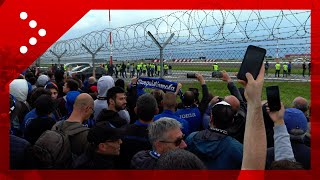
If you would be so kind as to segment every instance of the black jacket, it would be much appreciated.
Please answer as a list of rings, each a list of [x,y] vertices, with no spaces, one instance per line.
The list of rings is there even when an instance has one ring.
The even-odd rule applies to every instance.
[[[239,141],[241,143],[243,143],[245,127],[246,120],[247,106],[246,102],[243,99],[238,89],[234,84],[233,82],[229,82],[227,86],[230,92],[230,94],[234,96],[239,100],[240,104],[240,108],[234,118],[234,122],[232,127],[228,129],[228,131],[229,135],[233,137]]]
[[[96,121],[96,125],[106,124],[109,123],[110,125],[116,127],[114,128],[119,128],[127,124],[127,121],[119,116],[118,112],[113,111],[111,110],[103,109],[99,114],[97,117]]]
[[[29,166],[31,165],[31,162],[29,158],[28,151],[29,150],[27,149],[31,147],[31,144],[27,141],[19,137],[12,135],[10,135],[10,169],[24,169],[33,168]]]
[[[147,126],[142,125],[136,122],[135,124],[130,124],[124,127],[125,129],[126,134],[122,144],[121,143],[120,155],[118,160],[117,161],[117,168],[122,169],[130,169],[130,165],[132,157],[139,151],[152,149],[152,147],[149,141],[148,136]]]
[[[134,155],[131,161],[131,168],[134,169],[149,170],[154,169],[158,160],[158,157],[154,156],[149,149],[145,151],[141,151]]]
[[[76,159],[74,163],[74,168],[77,169],[114,169],[114,160],[116,156],[113,156],[103,155],[96,152],[91,148],[88,148],[87,152],[83,154]]]

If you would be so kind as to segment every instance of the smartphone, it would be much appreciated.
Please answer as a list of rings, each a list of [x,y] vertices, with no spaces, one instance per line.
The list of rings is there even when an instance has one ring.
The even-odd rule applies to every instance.
[[[187,78],[196,78],[195,73],[187,73]]]
[[[217,71],[219,72],[214,72],[212,73],[212,77],[217,78],[222,78],[222,76],[223,76],[221,71]]]
[[[279,87],[277,86],[269,86],[265,88],[267,89],[266,90],[268,106],[269,107],[271,112],[275,111],[279,111],[281,108],[281,103],[280,98]]]
[[[237,76],[238,79],[243,80],[247,82],[247,79],[245,75],[247,72],[251,73],[254,79],[256,79],[258,75],[263,62],[264,58],[266,54],[266,49],[261,48],[256,46],[250,45],[249,45],[247,49],[243,60],[238,73]]]

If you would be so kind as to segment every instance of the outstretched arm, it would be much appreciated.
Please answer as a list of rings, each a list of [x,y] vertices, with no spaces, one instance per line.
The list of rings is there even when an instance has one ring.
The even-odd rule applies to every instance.
[[[248,80],[247,84],[245,81],[239,80],[240,83],[244,85],[245,91],[245,96],[248,102],[245,132],[244,138],[243,151],[242,170],[264,170],[265,166],[266,158],[267,147],[265,127],[263,117],[262,111],[261,100],[262,89],[264,81],[264,68],[262,64],[258,77],[255,81],[253,77],[250,73],[246,73],[246,77]]]

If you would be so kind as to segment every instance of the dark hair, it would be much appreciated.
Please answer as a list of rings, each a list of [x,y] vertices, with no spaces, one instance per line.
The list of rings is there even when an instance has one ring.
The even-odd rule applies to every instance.
[[[109,105],[109,100],[111,99],[115,100],[116,98],[116,94],[123,93],[125,93],[125,90],[123,88],[116,86],[115,86],[111,88],[107,91],[107,101]]]
[[[56,70],[54,73],[55,81],[58,83],[63,81],[64,77],[64,71],[60,70]]]
[[[304,169],[301,163],[288,160],[279,160],[277,161],[273,161],[271,164],[270,169],[273,170],[302,170]]]
[[[185,106],[189,106],[193,105],[195,100],[195,96],[193,92],[191,91],[186,91],[183,96],[183,103]]]
[[[121,88],[125,89],[125,83],[123,79],[119,79],[115,82],[115,86],[121,87]]]
[[[43,94],[39,96],[36,100],[34,104],[35,104],[36,112],[38,116],[44,116],[49,114],[54,111],[55,107],[54,109],[54,102],[51,97],[52,96],[45,94]]]
[[[77,81],[73,79],[67,79],[66,82],[67,86],[70,90],[71,91],[77,91],[79,87],[79,85]]]
[[[144,94],[138,98],[136,105],[137,111],[137,115],[139,119],[146,121],[151,121],[153,118],[156,112],[155,112],[158,107],[156,100],[151,94]]]
[[[51,71],[47,71],[47,73],[46,73],[50,80],[51,79],[52,79],[54,75]]]
[[[196,103],[199,103],[199,92],[198,88],[189,88],[189,91],[192,91],[194,94],[194,96]]]
[[[233,122],[234,114],[231,107],[232,106],[224,105],[218,104],[220,105],[214,105],[211,111],[213,120],[214,122],[214,126],[217,128],[225,130],[225,129],[230,128]]]
[[[179,169],[182,170],[192,169],[197,170],[203,170],[207,168],[204,164],[197,156],[190,152],[183,149],[179,149],[171,150],[161,155],[156,165],[156,169],[175,170]]]
[[[81,88],[82,86],[82,82],[79,78],[75,77],[70,78],[74,80],[78,83],[78,87]]]
[[[43,87],[40,87],[33,89],[30,94],[28,101],[29,105],[33,108],[35,107],[35,102],[38,98],[39,97],[44,94],[46,95],[50,95],[51,97],[51,91],[47,89],[44,89]]]

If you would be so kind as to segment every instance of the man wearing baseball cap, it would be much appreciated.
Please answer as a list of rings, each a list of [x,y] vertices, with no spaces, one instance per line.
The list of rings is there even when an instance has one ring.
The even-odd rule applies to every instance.
[[[304,144],[303,140],[308,128],[307,125],[307,120],[304,114],[301,110],[294,108],[289,108],[285,110],[284,117],[284,121],[288,132],[290,136],[290,139],[293,152],[295,160],[300,163],[301,163],[304,169],[310,169],[310,148]],[[268,148],[267,157],[267,165],[266,163],[267,169],[270,164],[270,162],[274,161],[274,148]]]
[[[114,158],[120,154],[120,144],[122,144],[121,138],[123,137],[124,133],[123,129],[121,129],[103,126],[96,126],[91,128],[88,134],[87,139],[90,145],[88,148],[87,152],[82,155],[75,160],[74,167],[77,169],[114,169],[114,163],[115,159]]]

